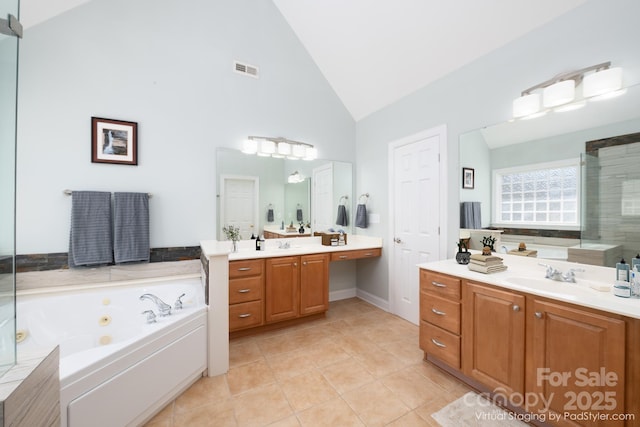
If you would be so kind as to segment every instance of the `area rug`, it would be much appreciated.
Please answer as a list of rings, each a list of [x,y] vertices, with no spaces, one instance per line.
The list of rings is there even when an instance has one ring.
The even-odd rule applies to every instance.
[[[505,411],[478,394],[470,392],[431,415],[442,427],[527,427],[527,424],[519,420],[519,416]]]

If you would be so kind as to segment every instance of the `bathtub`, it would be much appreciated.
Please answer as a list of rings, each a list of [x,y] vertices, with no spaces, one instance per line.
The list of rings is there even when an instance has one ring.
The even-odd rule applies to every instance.
[[[566,261],[568,257],[568,248],[563,246],[540,245],[536,244],[527,244],[526,246],[527,250],[538,250],[537,257],[539,258],[557,260],[561,260]],[[499,252],[503,253],[507,253],[511,250],[517,250],[519,243],[506,242],[502,241]]]
[[[203,288],[200,278],[190,276],[179,279],[130,282],[115,286],[89,286],[58,292],[18,294],[17,305],[17,352],[26,355],[35,355],[48,350],[57,344],[60,348],[60,387],[61,425],[65,427],[139,425],[147,420],[199,378],[206,369],[207,351],[206,319],[207,315]],[[156,323],[148,323],[144,310],[158,311],[151,301],[138,299],[143,293],[152,293],[173,306],[176,299],[184,293],[182,310],[172,310],[171,316],[157,317]]]

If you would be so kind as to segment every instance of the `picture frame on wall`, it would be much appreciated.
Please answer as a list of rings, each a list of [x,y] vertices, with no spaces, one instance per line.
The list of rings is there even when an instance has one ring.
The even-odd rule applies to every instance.
[[[465,189],[474,189],[474,169],[472,168],[463,167],[462,170],[462,188]]]
[[[91,117],[92,153],[92,163],[106,163],[130,165],[137,165],[138,160],[137,155],[137,123],[128,121],[117,120],[95,117]]]

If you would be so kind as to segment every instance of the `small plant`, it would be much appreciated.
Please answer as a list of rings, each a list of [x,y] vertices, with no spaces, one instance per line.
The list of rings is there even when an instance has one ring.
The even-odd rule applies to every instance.
[[[234,242],[241,240],[240,231],[239,227],[235,227],[231,225],[227,226],[224,226],[223,229],[222,229],[228,241],[229,240],[230,240]]]

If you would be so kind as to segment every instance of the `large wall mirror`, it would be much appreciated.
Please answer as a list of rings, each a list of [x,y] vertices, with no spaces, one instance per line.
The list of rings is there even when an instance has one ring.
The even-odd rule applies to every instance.
[[[350,218],[352,214],[353,188],[352,167],[351,163],[322,159],[309,161],[248,155],[234,149],[220,148],[216,152],[217,184],[217,227],[218,239],[223,240],[222,226],[233,225],[240,227],[242,238],[247,240],[252,235],[263,235],[267,238],[295,237],[312,235],[313,231],[321,231],[328,227],[339,227],[334,223],[337,218],[338,205],[345,204]],[[317,199],[313,197],[314,185],[313,181],[314,171],[326,170],[326,166],[331,166],[330,185],[322,185],[323,197]],[[352,232],[351,220],[344,226],[339,226],[348,233]],[[318,220],[322,220],[322,230],[318,228]],[[325,224],[325,218],[330,218],[329,226]],[[323,200],[315,205],[313,200]]]
[[[582,109],[564,112],[552,112],[542,117],[528,120],[516,120],[480,129],[460,135],[459,143],[460,161],[460,201],[479,204],[482,229],[493,228],[504,229],[503,240],[512,234],[553,239],[551,244],[574,246],[606,250],[611,247],[618,248],[618,253],[628,258],[640,251],[640,228],[640,215],[623,215],[624,197],[628,205],[630,195],[636,194],[636,186],[640,185],[640,160],[633,147],[640,147],[640,141],[631,141],[627,139],[624,146],[616,143],[600,149],[600,163],[606,155],[608,164],[617,164],[616,173],[604,175],[602,166],[594,166],[593,156],[586,153],[585,148],[588,141],[605,140],[622,135],[640,133],[640,85],[626,87],[626,93],[614,98],[588,102]],[[497,214],[499,210],[494,195],[496,183],[496,171],[561,161],[576,158],[580,166],[578,176],[579,200],[578,204],[579,220],[577,226],[537,226],[525,223],[513,225],[501,221]],[[462,168],[474,170],[474,184],[472,189],[462,185]],[[610,265],[615,256],[600,262],[587,262],[593,264]],[[611,233],[593,231],[611,229],[612,225],[619,228]],[[616,198],[608,203],[601,203],[608,198]],[[635,236],[634,240],[626,236]]]

